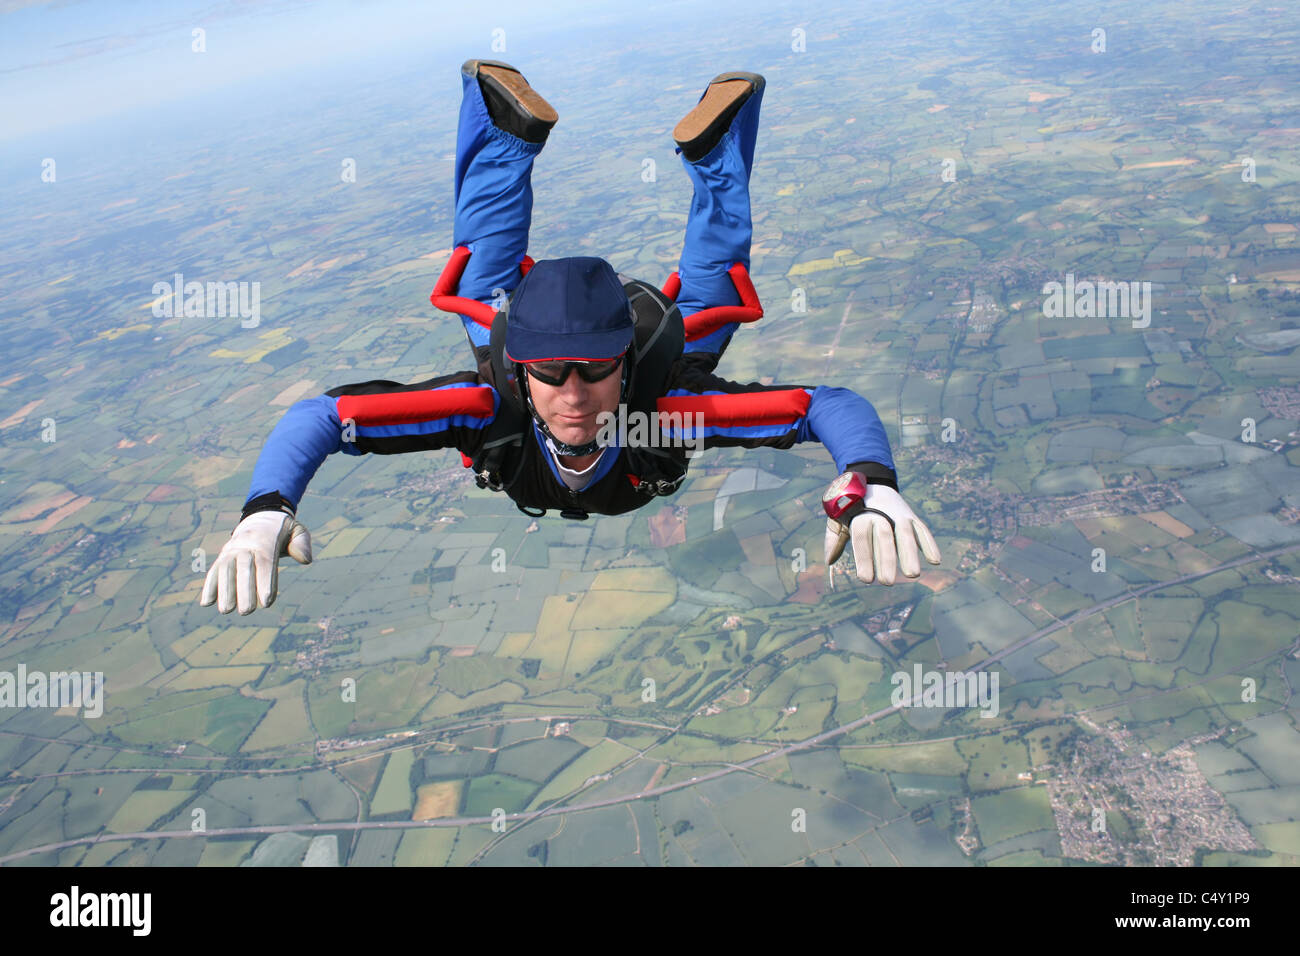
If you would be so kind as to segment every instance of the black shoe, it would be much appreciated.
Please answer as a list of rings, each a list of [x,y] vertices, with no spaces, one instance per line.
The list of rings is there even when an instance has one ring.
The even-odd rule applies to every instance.
[[[477,77],[491,119],[497,127],[530,143],[544,143],[551,129],[558,119],[558,113],[528,83],[520,72],[508,64],[499,61],[470,59],[462,65],[462,74]]]
[[[747,72],[727,72],[719,75],[712,80],[698,103],[677,125],[673,132],[673,137],[688,162],[697,162],[713,150],[745,102],[755,93],[764,89],[765,81],[761,75]]]

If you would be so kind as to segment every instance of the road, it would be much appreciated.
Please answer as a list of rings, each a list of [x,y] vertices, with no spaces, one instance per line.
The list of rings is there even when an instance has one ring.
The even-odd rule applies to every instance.
[[[427,821],[369,821],[229,827],[198,832],[177,829],[124,833],[101,834],[41,845],[0,857],[1,865],[39,854],[57,851],[78,845],[127,840],[172,839],[215,836],[264,835],[285,832],[309,833],[386,829],[397,830],[491,824],[494,818],[490,817],[453,817]],[[782,746],[740,762],[702,773],[687,780],[655,787],[638,793],[573,804],[555,805],[534,811],[505,815],[512,824],[526,823],[544,817],[609,807],[657,797],[755,767],[795,752],[815,747],[892,714],[906,706],[898,703],[801,741]],[[1300,543],[1286,547],[1242,557],[1207,570],[1152,584],[1081,610],[1020,640],[974,665],[969,670],[981,670],[1053,632],[1095,614],[1153,591],[1181,584],[1243,565],[1257,562],[1300,550]],[[290,772],[304,772],[307,768],[295,768]],[[527,717],[510,721],[539,719]]]

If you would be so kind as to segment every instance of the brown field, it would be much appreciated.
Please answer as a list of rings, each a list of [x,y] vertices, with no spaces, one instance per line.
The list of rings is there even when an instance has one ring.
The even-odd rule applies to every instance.
[[[757,566],[774,566],[776,562],[776,556],[771,541],[770,534],[765,532],[742,539],[739,542],[748,562]]]
[[[1124,170],[1129,170],[1193,165],[1199,161],[1192,158],[1182,158],[1173,160],[1150,162],[1123,166]]]
[[[28,414],[44,401],[43,397],[31,401],[15,412],[7,418],[0,422],[0,429],[8,428],[24,420]]]
[[[1165,511],[1140,513],[1140,517],[1166,532],[1178,538],[1185,538],[1195,534],[1194,530],[1184,523],[1174,518]]]
[[[461,781],[445,781],[420,785],[417,790],[417,800],[412,815],[412,820],[426,820],[454,816],[459,805]]]
[[[647,519],[651,542],[654,547],[665,548],[675,544],[685,543],[686,537],[686,523],[676,518],[673,507],[666,505],[660,509],[658,514]]]
[[[53,529],[65,518],[75,513],[94,501],[93,497],[81,496],[51,513],[43,522],[29,533],[43,534]]]
[[[288,406],[305,397],[315,389],[316,381],[309,379],[303,379],[286,388],[270,400],[269,404],[273,406]]]

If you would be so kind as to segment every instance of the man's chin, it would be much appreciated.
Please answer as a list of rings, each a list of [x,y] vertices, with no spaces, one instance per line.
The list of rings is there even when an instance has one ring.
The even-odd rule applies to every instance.
[[[550,429],[553,435],[560,441],[573,446],[581,446],[595,439],[600,429],[590,428],[577,424],[559,421],[550,425]]]

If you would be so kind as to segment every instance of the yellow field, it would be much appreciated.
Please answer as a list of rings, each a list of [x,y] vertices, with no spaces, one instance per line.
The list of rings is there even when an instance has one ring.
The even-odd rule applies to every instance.
[[[172,810],[191,797],[191,791],[151,790],[143,790],[132,793],[107,824],[107,829],[111,832],[123,833],[143,831],[155,820]]]
[[[1291,854],[1300,854],[1300,823],[1292,822],[1264,824],[1253,826],[1252,831],[1261,845],[1276,852]]]
[[[105,865],[110,859],[133,845],[132,841],[112,841],[98,843],[92,846],[80,862],[79,866],[97,867]]]
[[[197,602],[202,586],[202,579],[196,575],[195,579],[187,586],[186,590],[171,592],[161,595],[155,599],[151,607],[157,609],[192,602]]]
[[[570,624],[579,603],[569,601],[566,595],[552,595],[545,598],[539,619],[537,631],[529,645],[526,656],[541,659],[541,669],[557,674],[562,671],[571,638]]]
[[[475,708],[491,704],[522,699],[526,694],[524,688],[512,682],[505,682],[496,686],[475,692],[463,698],[446,691],[439,693],[425,708],[418,717],[421,721],[443,716],[453,715]]]
[[[635,626],[671,605],[676,597],[676,583],[666,568],[658,567],[652,569],[631,568],[603,570],[597,575],[589,592],[583,596],[572,616],[569,626],[575,630],[605,629]],[[541,621],[547,621],[545,611]]]
[[[217,841],[209,840],[205,844],[198,866],[235,866],[251,852],[258,840],[236,841]]]
[[[198,689],[216,686],[228,686],[237,687],[256,681],[264,671],[264,666],[230,666],[226,667],[209,667],[192,669],[181,675],[166,687],[169,692],[183,690]]]
[[[1140,517],[1166,532],[1176,537],[1181,538],[1189,537],[1195,533],[1193,529],[1184,523],[1174,518],[1165,511],[1139,513]]]
[[[303,700],[303,689],[305,681],[298,679],[276,688],[252,694],[256,698],[273,700],[272,706],[240,749],[248,752],[310,742],[314,739]]]
[[[258,628],[256,633],[231,657],[228,663],[233,664],[274,663],[274,657],[270,648],[277,634],[277,629],[272,627]]]
[[[326,548],[316,556],[324,558],[340,557],[350,555],[353,551],[373,529],[352,527],[342,530],[332,538]]]
[[[379,786],[371,801],[370,812],[375,815],[401,811],[405,812],[411,810],[411,793],[409,785],[409,778],[414,759],[414,752],[412,748],[404,748],[395,751],[391,754]]]
[[[806,262],[794,264],[788,271],[787,276],[800,276],[839,268],[852,267],[871,260],[872,256],[860,256],[851,249],[836,250],[832,258],[814,259]]]
[[[415,829],[406,831],[402,837],[394,862],[395,866],[444,866],[456,842],[457,830],[450,827],[445,828]]]
[[[1061,640],[1058,633],[1057,637],[1058,647],[1052,651],[1038,658],[1038,661],[1055,674],[1062,674],[1078,665],[1094,659],[1094,655],[1081,644],[1077,642]]]
[[[373,754],[359,759],[353,758],[335,764],[335,769],[361,790],[368,792],[372,790],[377,780],[379,771],[383,764],[383,754]]]
[[[102,341],[110,341],[129,333],[149,331],[153,329],[152,325],[148,323],[140,323],[107,330],[100,332],[93,341],[97,342]],[[152,308],[154,302],[150,302],[147,307]]]
[[[268,404],[272,406],[288,406],[303,398],[307,397],[315,388],[316,384],[314,380],[306,379],[301,380],[286,388],[270,400]]]
[[[171,643],[170,648],[178,657],[185,659],[194,650],[206,641],[219,633],[220,629],[214,625],[203,625],[186,635]]]
[[[534,809],[547,801],[567,794],[583,784],[591,776],[605,772],[633,755],[637,752],[613,740],[606,740],[580,756],[553,779],[530,803],[528,809]]]
[[[905,773],[917,773],[943,775],[958,775],[966,771],[966,762],[960,755],[951,741],[906,746],[857,748],[842,746],[839,752],[844,762],[868,768]]]
[[[422,784],[417,789],[416,805],[412,815],[412,820],[426,820],[454,816],[459,806],[461,780]]]
[[[257,363],[268,354],[294,341],[284,328],[275,328],[262,333],[258,337],[263,343],[244,350],[238,351],[221,348],[216,349],[209,353],[210,357],[229,359],[241,359],[247,364]]]
[[[1161,168],[1175,166],[1183,166],[1195,164],[1198,160],[1190,158],[1182,158],[1174,160],[1156,161],[1131,165],[1127,165],[1122,168],[1126,171],[1129,170],[1155,168]]]
[[[529,632],[515,632],[507,634],[495,652],[495,656],[510,657],[520,657],[525,656],[525,652],[534,635]]]
[[[114,597],[117,593],[135,573],[135,569],[125,569],[121,570],[106,571],[95,579],[93,589],[96,596],[106,600]]]
[[[230,663],[230,659],[253,635],[256,629],[234,627],[217,633],[202,644],[189,652],[184,658],[191,667],[205,667],[224,666]]]
[[[667,568],[658,566],[639,568],[624,568],[608,569],[598,572],[591,585],[591,591],[605,590],[620,591],[676,591],[676,586],[674,577]]]
[[[607,656],[631,633],[631,629],[602,629],[600,630],[579,630],[574,632],[566,666],[566,674],[585,673],[589,667],[602,657]]]
[[[214,485],[237,472],[244,464],[243,459],[214,456],[208,458],[196,459],[179,469],[174,476],[176,483],[189,486],[202,488]]]
[[[676,597],[675,592],[593,592],[583,597],[570,625],[576,630],[602,629],[637,626],[672,605]]]

